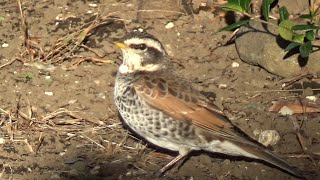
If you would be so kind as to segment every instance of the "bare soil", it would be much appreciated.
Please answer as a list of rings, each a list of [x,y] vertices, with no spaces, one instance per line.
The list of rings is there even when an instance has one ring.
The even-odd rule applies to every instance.
[[[159,169],[178,154],[162,150],[136,138],[132,133],[123,128],[113,101],[113,86],[118,63],[107,63],[97,64],[91,61],[84,62],[69,69],[65,70],[76,58],[58,63],[42,62],[20,59],[0,69],[0,144],[0,179],[159,179],[155,174]],[[231,120],[252,137],[258,140],[259,132],[270,129],[279,132],[281,138],[279,142],[270,148],[299,168],[316,172],[320,172],[320,161],[316,158],[312,161],[302,150],[296,135],[293,122],[305,120],[301,129],[304,146],[312,153],[320,153],[320,113],[312,113],[300,115],[282,116],[277,113],[266,111],[274,101],[284,100],[289,101],[299,100],[306,95],[299,91],[274,91],[281,89],[280,78],[260,68],[246,64],[239,59],[234,44],[222,46],[232,35],[226,32],[216,33],[218,29],[226,25],[225,18],[201,10],[200,14],[186,15],[175,13],[159,12],[145,12],[137,17],[136,7],[138,2],[131,0],[117,0],[99,1],[55,0],[53,1],[23,1],[22,5],[28,25],[29,33],[45,52],[52,47],[57,40],[94,19],[94,12],[122,19],[110,22],[96,29],[83,43],[91,49],[106,55],[102,59],[120,62],[121,53],[111,42],[124,35],[126,31],[140,27],[159,38],[177,66],[177,70],[227,113]],[[201,152],[195,152],[180,168],[169,171],[161,179],[297,179],[276,168],[264,163],[244,158],[239,158]],[[0,2],[0,66],[25,53],[21,18],[16,2],[7,0]],[[288,89],[319,88],[317,83],[305,83],[297,82]],[[77,55],[92,57],[96,55],[85,48],[78,48]],[[162,3],[161,9],[172,9],[173,5]],[[174,26],[168,29],[164,26],[173,21]],[[316,97],[320,91],[311,91]],[[308,178],[318,179],[320,175]],[[234,67],[236,62],[240,67]]]

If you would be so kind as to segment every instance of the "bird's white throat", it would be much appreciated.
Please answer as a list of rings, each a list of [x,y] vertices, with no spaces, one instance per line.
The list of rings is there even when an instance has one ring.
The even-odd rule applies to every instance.
[[[141,66],[142,65],[134,66],[133,64],[133,66],[122,63],[119,68],[119,72],[122,74],[126,74],[140,71],[144,71],[151,72],[156,71],[161,69],[162,67],[161,65],[147,64],[149,65]]]

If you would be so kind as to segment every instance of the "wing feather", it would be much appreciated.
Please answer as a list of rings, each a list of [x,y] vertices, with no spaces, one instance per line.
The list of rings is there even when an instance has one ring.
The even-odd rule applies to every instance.
[[[198,91],[192,88],[190,83],[183,81],[177,81],[174,77],[166,78],[170,80],[165,80],[159,76],[143,76],[134,84],[134,88],[138,96],[143,99],[152,107],[160,110],[172,117],[178,120],[185,121],[191,121],[196,126],[204,130],[217,137],[223,137],[230,140],[248,143],[248,140],[239,134],[230,121],[219,108],[211,103]]]

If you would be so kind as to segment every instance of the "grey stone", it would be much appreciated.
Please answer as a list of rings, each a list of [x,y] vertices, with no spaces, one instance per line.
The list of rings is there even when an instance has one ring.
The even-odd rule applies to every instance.
[[[279,6],[280,7],[285,6],[290,14],[295,14],[308,13],[309,3],[307,0],[279,0],[278,4]]]
[[[271,73],[275,74],[282,77],[290,77],[298,75],[305,71],[312,73],[320,73],[320,61],[318,57],[320,57],[320,52],[318,51],[312,52],[308,58],[306,65],[300,57],[299,59],[299,53],[294,54],[287,57],[286,56],[288,52],[283,51],[290,42],[284,40],[278,35],[277,28],[272,26],[264,26],[258,22],[251,22],[247,27],[241,27],[237,35],[235,42],[238,54],[243,61],[253,65],[258,65],[265,69]]]

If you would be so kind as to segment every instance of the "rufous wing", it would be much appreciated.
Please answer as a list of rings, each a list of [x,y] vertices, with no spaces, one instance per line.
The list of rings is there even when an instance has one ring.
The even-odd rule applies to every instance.
[[[208,131],[218,138],[223,137],[233,141],[239,141],[243,143],[248,143],[246,139],[239,135],[234,126],[218,107],[212,104],[202,95],[196,90],[188,82],[181,80],[172,76],[166,79],[160,75],[144,75],[134,85],[134,89],[139,97],[144,99],[151,107],[158,109],[169,115],[175,119],[183,121],[190,121],[194,125],[204,130]]]

